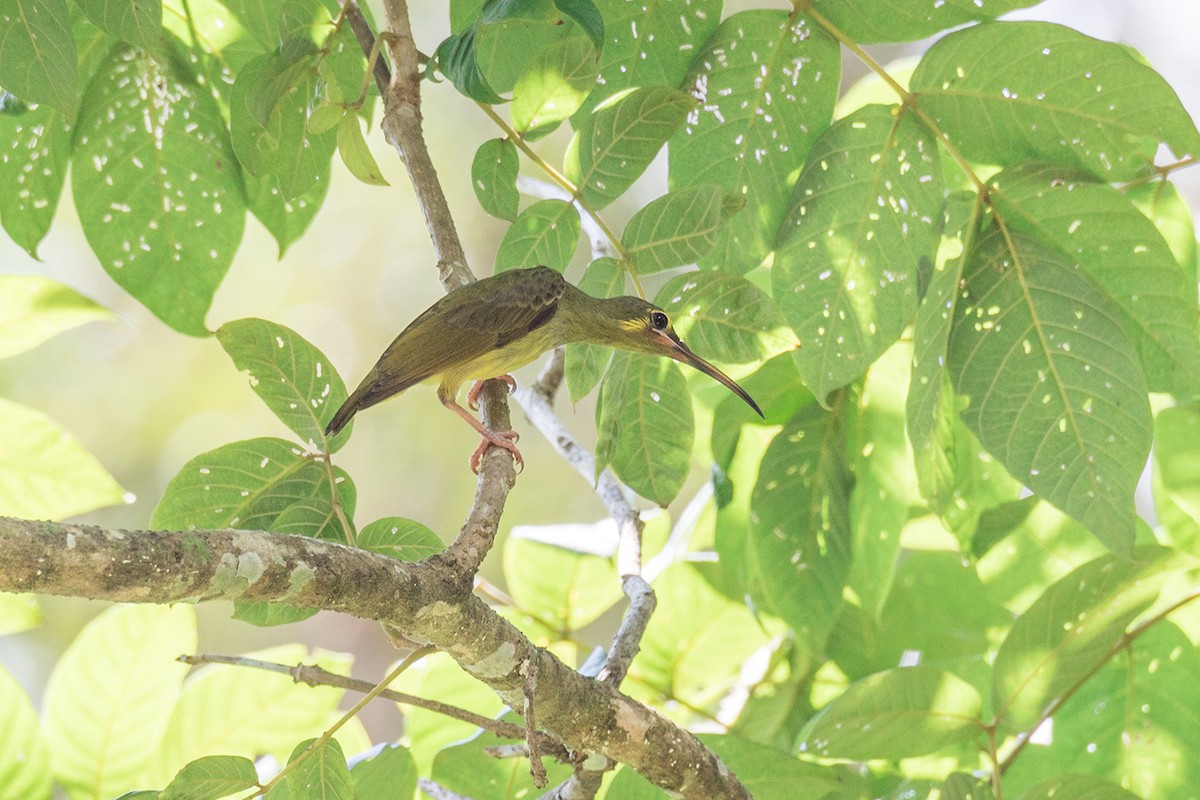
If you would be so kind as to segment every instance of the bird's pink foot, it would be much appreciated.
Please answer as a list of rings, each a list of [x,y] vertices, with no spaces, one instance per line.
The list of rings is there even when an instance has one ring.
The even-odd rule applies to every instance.
[[[479,380],[474,382],[467,394],[468,407],[474,410],[478,410],[478,400],[479,396],[483,390],[486,380]],[[515,391],[516,385],[515,379],[510,375],[505,374],[487,380],[496,380],[504,383],[507,387],[509,395]]]
[[[520,437],[517,431],[506,431],[492,432],[484,436],[479,445],[470,457],[469,462],[472,471],[477,474],[483,454],[491,447],[495,446],[509,451],[513,455],[518,471],[523,469],[523,457],[514,442]]]

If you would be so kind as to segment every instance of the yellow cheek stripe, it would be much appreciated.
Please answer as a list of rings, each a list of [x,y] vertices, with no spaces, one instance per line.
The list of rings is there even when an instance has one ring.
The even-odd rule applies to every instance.
[[[633,332],[644,330],[646,327],[646,321],[639,319],[625,319],[619,321],[619,325],[622,330]]]

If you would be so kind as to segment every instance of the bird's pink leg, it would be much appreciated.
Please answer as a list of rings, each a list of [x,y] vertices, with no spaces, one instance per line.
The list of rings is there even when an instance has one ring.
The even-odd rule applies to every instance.
[[[503,382],[507,387],[509,395],[515,391],[516,383],[510,374],[494,377],[494,378],[476,381],[473,383],[467,394],[468,407],[473,410],[478,410],[478,398],[482,391],[487,380],[497,380]]]
[[[470,457],[469,463],[473,472],[478,473],[480,462],[483,455],[489,447],[494,446],[507,450],[512,454],[518,470],[523,468],[523,457],[514,442],[520,437],[516,430],[491,432],[468,411],[452,399],[447,400],[443,398],[442,401],[445,406],[460,416],[480,434],[483,440]]]

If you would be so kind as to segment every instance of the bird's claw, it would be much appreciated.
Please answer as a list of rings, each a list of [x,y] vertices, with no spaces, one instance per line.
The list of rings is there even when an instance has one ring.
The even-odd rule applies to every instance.
[[[506,374],[489,379],[475,381],[468,391],[467,395],[468,407],[472,410],[478,410],[478,399],[483,390],[484,386],[488,380],[496,380],[505,384],[510,395],[514,393],[516,388],[516,382],[511,375]]]
[[[513,456],[518,472],[522,471],[524,463],[523,458],[515,444],[519,436],[518,431],[505,431],[493,432],[489,435],[484,437],[469,459],[469,463],[473,473],[478,474],[482,457],[490,447],[495,446],[509,451]]]

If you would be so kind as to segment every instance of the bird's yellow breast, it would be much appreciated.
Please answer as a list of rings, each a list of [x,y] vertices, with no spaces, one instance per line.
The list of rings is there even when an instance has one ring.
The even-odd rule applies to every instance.
[[[561,343],[560,338],[548,324],[501,347],[487,352],[471,360],[448,368],[440,374],[432,376],[425,382],[440,384],[439,394],[453,398],[457,395],[460,388],[466,382],[499,377],[530,363],[544,353]]]

